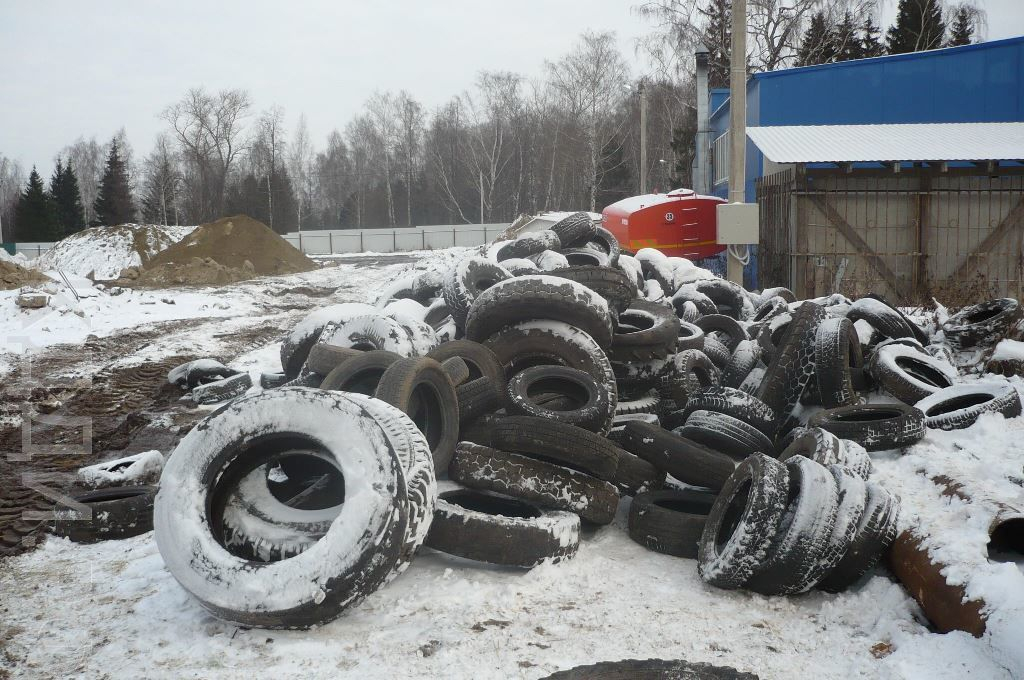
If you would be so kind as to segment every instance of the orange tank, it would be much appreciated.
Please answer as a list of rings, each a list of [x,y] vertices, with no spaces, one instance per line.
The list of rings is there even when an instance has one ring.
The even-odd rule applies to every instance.
[[[677,189],[665,194],[649,194],[627,198],[606,207],[603,212],[603,226],[615,235],[622,246],[635,251],[647,247],[658,249],[668,256],[677,256],[695,260],[713,256],[725,250],[725,246],[717,243],[716,205],[728,202],[718,197],[699,195],[688,189]]]

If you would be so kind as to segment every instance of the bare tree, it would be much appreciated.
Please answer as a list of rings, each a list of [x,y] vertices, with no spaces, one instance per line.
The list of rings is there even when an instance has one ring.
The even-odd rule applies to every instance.
[[[389,92],[375,92],[368,100],[365,105],[366,114],[365,119],[369,125],[370,137],[374,158],[382,173],[385,191],[388,226],[396,226],[393,185],[393,169],[395,150],[398,139],[398,111],[395,97]]]
[[[274,230],[274,216],[273,199],[276,188],[273,184],[279,169],[285,161],[285,148],[284,109],[279,106],[274,106],[263,112],[257,120],[252,140],[250,144],[249,162],[252,173],[266,184],[268,226]]]
[[[93,207],[98,194],[100,181],[103,171],[108,150],[106,145],[101,145],[93,138],[86,140],[81,137],[72,144],[63,148],[58,155],[72,166],[77,177],[83,206],[86,224],[91,224],[94,219]]]
[[[366,115],[355,117],[347,126],[345,135],[348,140],[351,153],[352,171],[354,190],[353,194],[355,211],[356,228],[363,228],[366,209],[366,196],[373,183],[372,159],[374,154],[375,140],[375,132],[373,124]]]
[[[314,186],[313,170],[314,154],[308,131],[305,114],[301,114],[295,129],[290,147],[288,151],[288,165],[291,178],[296,190],[297,224],[301,230],[303,217],[308,218],[313,200]]]
[[[339,132],[335,130],[329,134],[325,151],[317,154],[315,164],[315,201],[323,223],[329,228],[341,226],[346,204],[352,189],[352,167],[347,145]]]
[[[143,162],[143,172],[142,211],[146,220],[166,225],[171,224],[180,224],[180,211],[179,192],[182,180],[179,162],[174,147],[173,141],[168,134],[164,133],[157,136],[153,149]]]
[[[15,208],[22,189],[23,180],[23,171],[18,162],[11,159],[0,153],[0,240],[6,242],[14,240],[14,216]]]
[[[247,91],[235,89],[223,90],[215,94],[208,93],[202,88],[193,88],[186,93],[182,100],[164,110],[162,117],[170,124],[186,167],[185,181],[189,194],[190,214],[200,220],[214,219],[220,216],[223,209],[227,179],[233,166],[244,149],[243,121],[252,106]]]
[[[424,114],[422,105],[404,90],[399,92],[396,103],[399,122],[399,150],[405,178],[406,200],[406,218],[407,226],[413,226],[412,205],[413,186],[420,161],[420,149],[424,123]]]

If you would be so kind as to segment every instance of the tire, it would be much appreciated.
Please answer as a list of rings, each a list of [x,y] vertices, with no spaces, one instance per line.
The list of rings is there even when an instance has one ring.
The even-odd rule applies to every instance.
[[[474,302],[469,314],[466,326],[466,338],[482,342],[506,326],[525,321],[544,319],[567,323],[588,333],[603,348],[610,347],[612,338],[611,319],[607,303],[596,293],[576,282],[549,276],[526,276],[503,281],[484,291]]]
[[[455,389],[441,365],[433,359],[422,357],[397,360],[389,366],[382,375],[373,396],[407,414],[428,442],[436,476],[442,474],[447,468],[459,437],[459,413]]]
[[[678,423],[672,427],[682,426],[693,412],[700,410],[728,415],[752,426],[768,437],[774,430],[775,415],[768,406],[755,397],[738,389],[721,386],[708,386],[691,394],[684,408],[672,417]]]
[[[719,314],[718,310],[714,302],[705,294],[697,290],[696,285],[691,284],[682,286],[672,297],[671,302],[678,316],[682,317],[684,305],[688,302],[695,306],[701,316],[706,315]]]
[[[764,595],[787,595],[805,592],[815,586],[824,574],[821,558],[827,548],[835,524],[839,502],[837,481],[829,469],[803,456],[797,456],[786,461],[789,483],[788,506],[767,554],[767,559],[758,566],[744,587]]]
[[[942,327],[946,341],[956,349],[968,349],[976,347],[988,348],[1005,336],[1021,320],[1021,307],[1017,300],[1010,298],[1000,298],[977,305],[970,306],[951,316]]]
[[[282,386],[289,381],[287,375],[282,372],[277,373],[261,373],[259,381],[260,387],[265,390],[277,388]]]
[[[635,257],[641,266],[644,277],[647,281],[655,281],[666,296],[672,296],[677,288],[674,283],[675,276],[674,271],[667,258],[663,253],[653,248],[640,248]]]
[[[574,512],[582,519],[595,524],[609,524],[614,518],[618,503],[618,492],[613,485],[584,473],[524,456],[462,441],[458,447],[449,469],[450,478],[468,487],[500,493],[553,509]]]
[[[656,659],[640,660],[630,659],[626,660],[601,662],[591,665],[579,666],[546,676],[540,680],[660,680],[672,678],[682,680],[757,680],[757,676],[749,673],[742,673],[731,667],[714,666],[706,663],[693,663],[683,660],[668,660]]]
[[[440,493],[426,542],[427,547],[457,556],[498,565],[531,568],[546,560],[556,563],[574,556],[578,550],[580,534],[580,518],[571,512],[546,510],[521,500],[471,489],[461,489]]]
[[[632,256],[623,251],[621,252],[617,267],[626,274],[633,286],[639,291],[643,289],[644,281],[642,267],[638,261]]]
[[[923,413],[925,426],[931,429],[954,430],[967,428],[974,424],[981,415],[989,412],[998,413],[1007,418],[1013,418],[1022,414],[1022,406],[1020,396],[1016,389],[1008,382],[998,383],[979,383],[967,385],[957,385],[937,391],[916,403],[915,407]]]
[[[507,412],[511,415],[534,416],[565,423],[603,434],[609,430],[616,411],[616,402],[613,396],[589,374],[572,368],[552,366],[535,366],[520,372],[509,381],[507,389]],[[569,408],[554,408],[538,403],[535,397],[542,394],[554,394],[566,396],[572,404]]]
[[[382,351],[368,351],[345,362],[330,372],[323,380],[319,387],[324,390],[363,394],[371,397],[375,392],[385,371],[402,357],[394,352]]]
[[[839,465],[833,465],[828,467],[836,482],[838,491],[838,504],[835,523],[820,560],[823,575],[828,575],[833,571],[854,540],[860,520],[865,510],[867,499],[867,487],[865,480],[854,474],[846,467]]]
[[[357,402],[364,398],[305,388],[283,388],[236,401],[214,412],[183,438],[166,465],[155,503],[154,522],[157,545],[169,572],[214,615],[247,626],[270,628],[301,628],[328,622],[383,584],[401,568],[398,563],[411,557],[409,543],[422,533],[423,524],[410,521],[413,513],[432,517],[436,495],[433,474],[425,455],[414,472],[401,458],[371,411]],[[300,447],[326,453],[345,476],[347,496],[361,498],[359,503],[345,503],[339,518],[321,540],[293,558],[277,562],[254,563],[231,553],[219,540],[224,500],[240,478],[284,452]]]
[[[687,490],[683,491],[667,490],[641,493],[633,497],[628,516],[628,534],[632,540],[655,552],[693,559],[697,557],[698,545],[706,520],[716,497],[712,492],[697,490]]]
[[[197,386],[192,390],[191,395],[196,404],[212,404],[232,400],[245,394],[252,386],[251,376],[247,373],[240,373],[231,377]]]
[[[609,267],[609,260],[606,254],[602,252],[588,248],[583,247],[581,248],[565,248],[560,251],[570,267],[575,266],[588,266]]]
[[[539,272],[547,272],[564,268],[569,267],[570,264],[566,257],[559,252],[551,250],[546,250],[541,253],[530,256],[529,260],[535,264]]]
[[[785,465],[771,458],[756,454],[743,461],[723,486],[707,519],[698,550],[698,573],[705,582],[721,588],[734,589],[744,585],[764,558],[774,539],[787,506],[788,478],[789,474]]]
[[[720,381],[721,386],[737,388],[743,383],[757,365],[761,356],[760,346],[754,340],[742,340],[736,347],[729,361],[722,371]]]
[[[229,368],[220,362],[213,359],[200,359],[181,364],[168,372],[168,383],[189,389],[204,384],[221,380],[239,374],[238,370]]]
[[[684,426],[672,431],[685,438],[698,442],[739,462],[755,452],[771,456],[774,452],[771,440],[763,433],[753,426],[729,415],[696,409],[688,417]]]
[[[502,281],[512,278],[511,274],[502,267],[482,256],[472,256],[463,259],[452,268],[445,279],[442,292],[445,302],[453,319],[460,330],[465,328],[469,311],[474,301],[488,288]]]
[[[677,406],[687,404],[690,396],[698,391],[717,384],[720,374],[717,368],[703,351],[696,350],[687,350],[677,354],[673,361],[674,373],[662,379],[661,389],[663,401],[669,400]]]
[[[775,412],[777,426],[790,415],[797,404],[814,370],[814,350],[817,327],[824,318],[825,312],[819,305],[805,301],[794,314],[755,394]]]
[[[930,339],[926,333],[915,323],[910,319],[896,306],[888,302],[883,296],[872,293],[868,293],[863,297],[867,299],[873,299],[883,304],[890,309],[895,311],[904,322],[911,330],[914,338],[922,345],[929,345]],[[840,294],[832,294],[825,303],[825,306],[832,306],[841,305],[852,306],[853,302]]]
[[[339,347],[365,351],[372,351],[376,350],[393,352],[403,357],[419,356],[420,350],[408,327],[392,318],[376,315],[368,315],[350,319],[340,324],[329,323],[323,330],[319,342]],[[429,346],[424,351],[429,351]]]
[[[465,340],[456,340],[444,343],[429,352],[426,356],[442,363],[451,358],[461,358],[467,365],[470,371],[468,380],[475,380],[481,377],[489,377],[494,383],[503,384],[504,380],[504,375],[501,364],[493,352],[482,344]]]
[[[625,450],[645,460],[658,469],[687,484],[717,490],[723,486],[735,469],[735,463],[728,457],[701,444],[687,439],[652,424],[641,422],[630,422],[624,428],[622,445]]]
[[[519,258],[514,258],[501,261],[501,264],[511,275],[516,276],[536,274],[539,270],[536,264],[530,260]]]
[[[613,267],[617,266],[619,258],[621,254],[621,247],[616,237],[608,230],[600,226],[595,226],[593,232],[585,243],[575,243],[567,244],[571,247],[587,247],[598,250],[607,256],[609,266]]]
[[[493,413],[502,407],[504,400],[504,391],[489,378],[481,377],[459,386],[456,390],[459,412],[460,425],[467,424],[486,414]]]
[[[605,299],[610,307],[620,313],[624,311],[637,296],[637,289],[625,273],[618,269],[607,266],[588,266],[572,266],[551,271],[549,275],[574,281],[583,285],[592,290]]]
[[[72,506],[60,505],[55,508],[53,533],[77,543],[87,543],[132,537],[151,531],[153,527],[153,506],[157,488],[153,486],[126,486],[96,490],[73,495],[73,500],[85,508],[79,509]]]
[[[616,417],[625,415],[642,414],[657,414],[660,401],[660,397],[657,391],[653,389],[636,398],[626,401],[620,401],[616,404],[615,413]]]
[[[516,258],[524,259],[547,250],[559,251],[563,246],[557,234],[550,230],[522,234],[502,247],[497,251],[496,258],[498,262]]]
[[[789,442],[778,457],[783,462],[797,456],[802,456],[814,461],[827,468],[838,464],[865,480],[871,469],[870,459],[862,448],[854,442],[842,440],[832,433],[817,427],[800,428],[789,438]]]
[[[898,449],[912,445],[923,438],[925,430],[923,413],[914,407],[903,404],[866,404],[843,407],[822,411],[812,416],[807,425],[813,427],[819,427],[833,433],[841,439],[849,439],[861,445],[868,451],[877,451]]]
[[[916,338],[913,328],[913,324],[904,319],[902,314],[885,302],[872,297],[862,297],[854,302],[850,307],[845,317],[852,322],[863,320],[870,324],[873,328],[886,338]]]
[[[693,349],[703,351],[705,335],[703,331],[695,324],[688,321],[680,321],[676,347],[677,352],[680,352]]]
[[[567,245],[582,241],[588,240],[594,233],[594,225],[588,213],[584,212],[576,212],[560,220],[550,227],[550,230],[557,234],[561,242]]]
[[[622,495],[634,496],[637,492],[658,489],[664,486],[666,475],[647,461],[620,448],[618,468],[612,482]]]
[[[858,403],[859,399],[858,390],[865,387],[863,379],[863,353],[858,335],[851,321],[846,318],[830,318],[822,321],[816,333],[814,349],[816,383],[822,406],[826,408],[834,408]]]
[[[618,465],[618,448],[602,436],[572,425],[530,416],[506,416],[497,418],[490,432],[494,447],[574,469],[605,480],[614,478]]]
[[[329,323],[343,323],[351,318],[380,312],[374,306],[361,303],[343,303],[316,310],[297,323],[285,337],[281,345],[280,355],[283,372],[291,378],[296,377],[306,362],[310,349],[319,339],[325,326]]]
[[[718,313],[737,320],[741,320],[745,294],[741,287],[724,279],[704,279],[695,283],[697,291],[703,293],[713,301]]]
[[[707,336],[714,331],[720,333],[727,337],[725,341],[720,340],[732,354],[741,341],[748,340],[747,333],[734,318],[721,314],[709,314],[699,318],[695,323]]]
[[[510,378],[520,371],[535,365],[562,365],[589,373],[612,394],[618,395],[615,372],[604,351],[590,335],[576,327],[563,323],[547,321],[525,321],[503,329],[485,341],[483,345],[492,351],[503,368],[505,376]]]
[[[899,501],[878,484],[867,482],[867,500],[852,540],[834,568],[819,582],[819,588],[828,592],[842,592],[855,583],[876,565],[879,560],[895,539],[899,512]]]
[[[362,354],[360,350],[338,347],[324,343],[316,343],[310,350],[306,364],[308,370],[325,376],[338,366],[346,361]]]
[[[772,361],[792,319],[792,314],[788,312],[784,312],[773,317],[761,326],[758,332],[757,341],[762,350],[763,359],[768,365]]]
[[[718,369],[721,370],[725,368],[731,359],[731,354],[727,346],[713,336],[705,334],[703,351]]]
[[[782,298],[777,296],[771,298],[765,299],[757,308],[751,321],[757,323],[764,323],[784,313],[787,313],[789,308],[788,303]]]
[[[883,390],[905,403],[913,405],[922,399],[938,391],[952,386],[958,376],[955,368],[943,361],[913,348],[898,344],[890,344],[875,352],[869,366],[870,375]]]
[[[468,380],[470,375],[470,368],[462,358],[458,357],[453,357],[440,362],[443,370],[456,389]]]
[[[619,316],[618,323],[608,355],[611,360],[619,362],[646,361],[657,358],[664,358],[675,351],[680,331],[680,322],[665,305],[635,299]]]

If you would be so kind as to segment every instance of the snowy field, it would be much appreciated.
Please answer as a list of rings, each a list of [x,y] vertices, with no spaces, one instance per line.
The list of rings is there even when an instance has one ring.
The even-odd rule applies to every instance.
[[[950,433],[932,431],[904,455],[874,454],[876,479],[903,499],[902,528],[919,523],[933,553],[950,566],[947,578],[988,603],[988,632],[978,640],[964,633],[934,634],[913,599],[883,569],[842,595],[815,593],[789,598],[719,590],[700,581],[694,561],[656,554],[631,541],[625,531],[628,498],[621,503],[615,523],[586,533],[576,558],[524,571],[485,566],[424,549],[404,574],[334,622],[306,632],[245,629],[210,617],[166,571],[151,534],[86,546],[51,537],[35,552],[0,560],[0,677],[81,677],[538,678],[575,665],[627,658],[682,658],[734,667],[767,678],[1011,679],[1024,677],[1024,564],[989,561],[986,549],[992,504],[946,497],[930,479],[942,475],[958,480],[976,501],[1024,500],[1024,418],[1009,420],[989,413],[968,429]],[[134,292],[111,296],[76,280],[88,297],[59,294],[54,311],[17,312],[8,293],[0,293],[0,331],[7,339],[6,366],[12,366],[23,349],[66,343],[69,351],[90,336],[104,337],[161,323],[182,322],[122,362],[170,356],[184,347],[211,354],[223,349],[219,336],[228,328],[279,326],[282,332],[314,305],[373,300],[388,283],[412,268],[446,267],[464,251],[457,249],[389,257],[369,255],[306,274],[260,279],[220,288]],[[237,354],[233,365],[245,369],[279,371],[278,344],[266,344]],[[329,291],[315,298],[295,292],[312,289]]]

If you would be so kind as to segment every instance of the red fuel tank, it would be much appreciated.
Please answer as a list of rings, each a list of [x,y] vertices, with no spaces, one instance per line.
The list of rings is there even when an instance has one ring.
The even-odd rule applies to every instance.
[[[718,197],[699,195],[688,189],[677,189],[666,194],[650,194],[627,198],[606,207],[603,212],[603,226],[615,235],[622,246],[635,251],[647,247],[656,248],[668,256],[676,256],[696,260],[712,256],[725,250],[725,246],[717,244],[716,205],[728,202]]]

